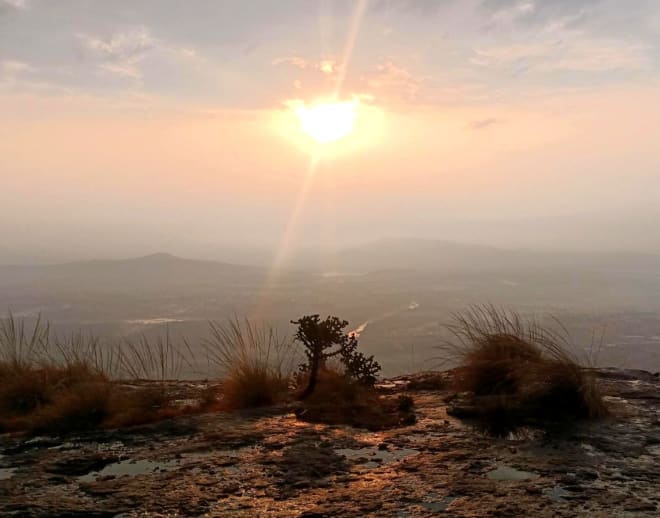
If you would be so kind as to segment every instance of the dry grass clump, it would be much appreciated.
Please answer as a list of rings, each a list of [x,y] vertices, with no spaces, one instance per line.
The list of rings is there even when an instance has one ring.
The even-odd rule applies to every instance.
[[[120,428],[151,423],[166,419],[197,412],[201,410],[201,405],[192,407],[181,407],[177,406],[168,392],[157,384],[153,386],[129,387],[116,385],[107,402],[108,415],[101,425],[106,428]]]
[[[192,368],[191,361],[193,355],[192,350],[188,343],[184,341],[183,347],[175,345],[169,331],[169,327],[166,327],[165,335],[150,339],[145,335],[141,335],[136,339],[125,338],[120,344],[117,353],[119,368],[118,376],[133,380],[157,380],[163,382],[167,380],[179,379],[181,373],[184,367]]]
[[[44,433],[62,434],[93,429],[101,426],[110,416],[110,402],[114,392],[112,385],[106,382],[87,382],[81,381],[64,388],[55,390],[50,400],[26,417],[24,424],[28,431],[39,434]]]
[[[447,373],[435,372],[423,372],[415,375],[408,383],[406,387],[407,391],[442,391],[447,389],[448,385],[448,378]]]
[[[284,401],[288,394],[289,380],[268,368],[247,368],[243,365],[233,368],[226,376],[222,386],[222,397],[220,407],[229,410],[270,406]]]
[[[3,368],[0,377],[0,432],[17,432],[62,434],[100,428],[115,428],[147,423],[181,414],[185,409],[175,408],[164,389],[148,387],[131,388],[110,380],[103,374],[93,370],[83,364],[72,366],[57,366],[49,365],[29,367],[14,371]]]
[[[229,410],[267,406],[284,401],[288,396],[296,359],[292,340],[285,338],[280,338],[274,328],[268,325],[256,326],[247,319],[243,321],[235,318],[224,323],[210,322],[211,337],[204,343],[209,363],[220,371],[223,379],[218,407]]]
[[[455,412],[480,418],[486,428],[497,433],[525,425],[549,425],[572,422],[578,419],[595,419],[607,416],[607,409],[593,377],[571,353],[571,346],[564,328],[561,333],[553,332],[533,321],[525,321],[518,314],[499,310],[491,306],[474,306],[464,313],[455,315],[455,322],[450,327],[455,339],[445,347],[460,357],[461,365],[456,371],[455,380],[457,390],[466,391],[473,395],[472,405],[455,408]]]
[[[381,395],[378,390],[373,387],[360,382],[347,375],[339,366],[326,365],[319,372],[318,380],[314,392],[304,401],[304,405],[297,413],[299,419],[309,422],[332,424],[343,424],[371,430],[381,430],[414,423],[415,419],[412,399],[407,396],[394,397]],[[298,381],[298,385],[303,388],[306,384],[305,374]]]
[[[55,415],[60,413],[58,409],[62,409],[62,418],[66,420],[65,413],[72,416],[71,409],[75,396],[82,403],[92,402],[83,398],[92,398],[98,394],[97,388],[108,386],[108,381],[103,374],[82,363],[61,366],[51,365],[34,365],[18,364],[14,365],[3,363],[0,367],[0,430],[6,431],[42,429],[51,423],[55,426]],[[90,414],[90,422],[95,421]],[[82,413],[88,411],[89,406]]]
[[[107,381],[103,374],[82,363],[76,363],[63,366],[47,365],[40,366],[26,365],[16,365],[0,364],[0,413],[21,415],[31,412],[52,400],[56,393],[69,390],[74,385],[85,383],[103,383]]]
[[[349,404],[357,403],[364,398],[365,394],[375,393],[375,390],[368,386],[359,382],[351,377],[346,375],[340,365],[331,364],[327,364],[319,369],[319,378],[314,392],[305,401],[311,405],[321,405],[326,403]],[[307,383],[308,373],[304,373],[297,376],[296,385],[302,388]]]
[[[162,379],[170,371],[175,354],[168,338],[152,344],[144,340],[141,349],[122,349],[99,343],[98,339],[80,334],[62,338],[51,333],[48,324],[37,319],[30,328],[24,319],[15,319],[10,313],[7,319],[0,319],[0,432],[54,433],[59,434],[96,428],[107,428],[140,424],[168,417],[188,409],[175,408],[163,385],[134,389],[113,380],[112,377],[126,377],[141,371],[153,376],[148,367],[157,366],[153,371]],[[128,366],[123,372],[121,366]]]

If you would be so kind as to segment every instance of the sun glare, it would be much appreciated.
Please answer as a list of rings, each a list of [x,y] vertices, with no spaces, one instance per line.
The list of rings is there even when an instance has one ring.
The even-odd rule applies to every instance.
[[[357,116],[358,100],[341,102],[325,102],[309,105],[301,104],[295,107],[294,111],[298,119],[301,131],[320,144],[325,144],[343,139],[353,132]]]

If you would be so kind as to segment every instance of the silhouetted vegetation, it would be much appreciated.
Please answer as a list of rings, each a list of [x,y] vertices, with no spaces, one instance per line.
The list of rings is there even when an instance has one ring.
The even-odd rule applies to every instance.
[[[296,340],[304,345],[307,363],[301,364],[300,369],[301,373],[308,374],[305,388],[301,394],[299,399],[306,399],[314,392],[319,378],[319,372],[324,369],[328,360],[336,358],[341,362],[344,370],[343,375],[347,377],[352,381],[368,386],[373,386],[381,369],[380,365],[374,360],[373,356],[366,356],[357,350],[358,342],[355,334],[347,334],[343,331],[349,323],[334,316],[329,316],[324,320],[317,314],[302,317],[291,323],[298,326],[295,336]]]
[[[306,315],[291,323],[297,325],[295,340],[280,337],[271,325],[254,326],[250,321],[235,318],[224,323],[210,322],[210,337],[203,343],[208,363],[216,368],[221,381],[213,388],[198,391],[194,397],[199,403],[183,407],[167,381],[178,377],[183,367],[192,363],[192,349],[184,340],[184,347],[175,345],[168,333],[153,340],[144,336],[111,344],[80,334],[67,337],[54,336],[47,323],[38,320],[28,329],[24,321],[10,316],[0,321],[0,430],[60,433],[99,427],[117,427],[143,423],[192,412],[260,407],[291,401],[297,393],[303,404],[298,417],[312,422],[343,423],[377,430],[414,421],[413,402],[409,397],[391,397],[374,387],[380,367],[376,359],[359,352],[357,336],[345,332],[349,322],[333,316]],[[453,377],[456,390],[470,394],[469,399],[459,398],[454,413],[477,418],[483,427],[496,434],[527,425],[548,425],[602,417],[608,413],[594,380],[571,353],[568,339],[514,313],[478,306],[458,315],[450,329],[456,338],[446,346],[462,360]],[[410,390],[443,390],[448,376],[433,373],[412,380]],[[294,372],[300,356],[296,341],[304,346],[305,361]]]
[[[24,320],[15,318],[11,314],[0,321],[0,431],[24,431],[34,433],[63,433],[99,427],[113,427],[140,424],[187,412],[191,408],[177,407],[162,383],[130,387],[114,380],[119,379],[135,379],[137,373],[146,373],[149,365],[158,365],[158,372],[162,382],[172,369],[172,362],[176,355],[170,342],[160,340],[153,343],[145,339],[140,341],[140,349],[128,347],[124,344],[101,344],[97,338],[78,335],[59,337],[52,333],[48,325],[39,319],[29,329]]]
[[[247,408],[271,405],[283,401],[288,395],[295,362],[294,351],[291,340],[279,337],[273,327],[265,325],[259,327],[254,325],[248,320],[241,321],[235,318],[223,324],[215,322],[210,323],[211,337],[204,342],[209,362],[219,370],[223,380],[218,406],[227,409]]]
[[[421,373],[417,375],[407,384],[406,389],[410,391],[435,391],[446,390],[448,387],[448,377],[446,373],[434,372],[429,372],[425,373]]]
[[[455,339],[446,346],[462,360],[455,374],[456,390],[469,392],[472,396],[470,403],[454,407],[455,414],[478,418],[482,426],[494,433],[501,434],[525,425],[537,425],[548,427],[572,422],[578,419],[595,419],[607,416],[607,409],[593,377],[574,356],[566,334],[551,331],[534,321],[525,321],[516,313],[503,311],[491,306],[474,306],[464,313],[455,315],[455,321],[450,327]]]
[[[316,388],[304,402],[304,407],[298,411],[299,419],[310,422],[330,424],[344,424],[372,430],[380,430],[413,423],[415,419],[413,400],[407,396],[402,397],[388,397],[382,394],[374,387],[360,382],[347,375],[340,365],[327,364],[319,370]],[[303,376],[303,385],[306,381],[308,374]]]
[[[394,398],[384,397],[374,386],[381,367],[372,356],[367,356],[357,350],[358,342],[356,335],[344,332],[349,323],[331,315],[322,321],[319,315],[309,315],[292,322],[297,328],[294,339],[303,345],[307,362],[300,365],[295,383],[300,391],[299,399],[304,402],[303,408],[298,411],[298,417],[306,421],[333,424],[346,424],[376,430],[392,427],[415,421],[412,400],[402,403]]]

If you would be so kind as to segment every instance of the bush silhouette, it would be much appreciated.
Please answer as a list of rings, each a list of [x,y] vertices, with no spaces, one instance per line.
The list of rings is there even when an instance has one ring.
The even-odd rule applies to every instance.
[[[504,435],[521,427],[530,425],[550,428],[572,423],[580,419],[595,419],[605,417],[609,412],[591,371],[583,367],[574,353],[569,336],[545,327],[534,320],[525,320],[519,314],[489,306],[472,306],[467,311],[455,315],[455,322],[448,327],[455,339],[446,345],[461,361],[456,373],[455,384],[458,391],[473,394],[471,405],[453,407],[452,412],[470,417],[477,417],[485,429],[497,435]]]
[[[299,399],[305,399],[312,394],[318,382],[319,372],[330,358],[338,358],[344,367],[346,376],[366,385],[373,385],[381,368],[372,356],[367,357],[357,350],[358,342],[355,334],[347,334],[343,331],[349,323],[334,316],[328,316],[325,320],[321,320],[319,314],[304,316],[291,323],[299,326],[295,334],[295,339],[304,345],[307,363],[301,365],[300,370],[308,375],[307,386],[301,394]]]

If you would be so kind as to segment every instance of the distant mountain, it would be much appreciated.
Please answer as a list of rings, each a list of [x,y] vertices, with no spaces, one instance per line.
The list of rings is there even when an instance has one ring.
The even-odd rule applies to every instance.
[[[129,259],[119,260],[93,260],[43,266],[0,266],[0,313],[9,308],[18,317],[34,318],[38,315],[58,325],[61,332],[73,332],[82,326],[97,334],[121,334],[134,332],[144,323],[202,321],[217,318],[227,318],[233,314],[246,315],[268,297],[279,296],[277,308],[289,308],[292,299],[286,289],[296,294],[306,293],[318,276],[293,272],[280,272],[275,277],[265,268],[212,261],[187,259],[162,253]],[[199,328],[193,326],[192,335],[200,337]],[[291,314],[299,314],[299,309]]]
[[[647,275],[660,275],[660,255],[627,253],[566,253],[519,250],[441,240],[390,238],[343,249],[332,253],[306,249],[292,255],[284,266],[287,271],[278,273],[279,279],[306,279],[313,272],[363,273],[392,270],[403,270],[467,274],[480,273],[534,272],[552,270],[592,271]],[[166,253],[157,253],[135,258],[118,260],[90,260],[43,266],[0,266],[0,287],[21,283],[76,286],[114,287],[125,286],[131,289],[142,286],[214,286],[247,282],[252,283],[263,282],[270,269],[272,258],[266,254],[259,258],[253,257],[255,263],[247,265],[221,261],[186,259]]]
[[[437,240],[409,239],[383,239],[360,246],[346,249],[339,254],[338,262],[344,269],[354,271],[367,271],[396,269],[417,270],[458,270],[462,271],[483,270],[496,270],[516,268],[532,264],[539,255],[532,252],[508,250],[487,246]]]
[[[359,272],[397,269],[469,273],[474,272],[524,272],[554,269],[567,269],[639,272],[656,273],[660,272],[660,255],[627,253],[561,253],[524,250],[505,249],[488,246],[439,240],[411,239],[383,239],[363,245],[345,249],[338,254],[336,262],[336,269]]]
[[[0,266],[0,287],[24,285],[54,289],[58,287],[69,289],[86,290],[104,289],[113,291],[125,289],[135,291],[142,289],[152,289],[180,287],[214,286],[239,283],[258,283],[266,276],[266,270],[262,268],[220,262],[186,259],[163,253],[158,253],[136,258],[121,260],[93,260],[43,266]]]

